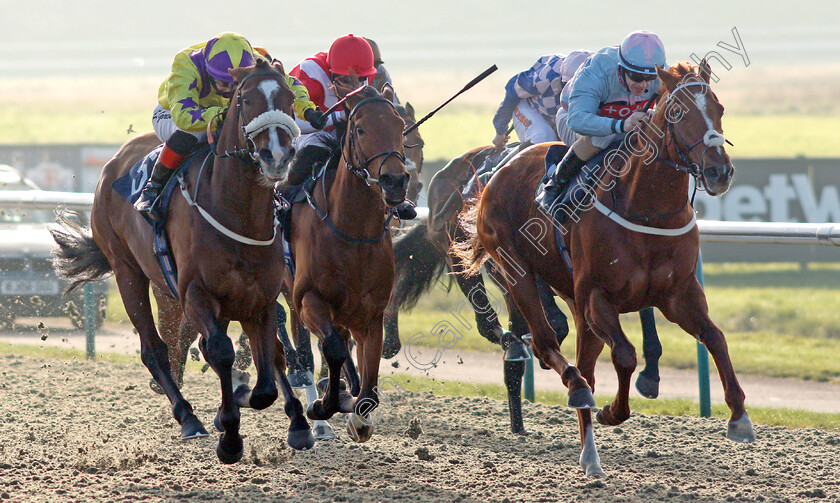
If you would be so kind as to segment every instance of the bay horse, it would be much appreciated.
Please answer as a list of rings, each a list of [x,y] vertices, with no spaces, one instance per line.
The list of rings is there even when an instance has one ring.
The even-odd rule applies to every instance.
[[[743,443],[755,440],[752,425],[744,406],[745,396],[736,378],[723,332],[710,320],[705,296],[695,274],[700,242],[694,212],[687,195],[691,177],[712,196],[727,191],[735,170],[724,147],[721,123],[723,108],[708,83],[711,71],[704,60],[697,69],[685,61],[657,74],[664,88],[654,115],[613,159],[629,161],[600,167],[601,178],[584,213],[555,230],[554,219],[534,203],[535,192],[545,173],[545,155],[551,144],[534,145],[506,164],[487,184],[476,207],[461,218],[468,240],[453,244],[453,250],[468,264],[468,273],[476,274],[488,256],[502,269],[510,291],[531,329],[535,356],[556,371],[569,391],[568,405],[578,409],[581,448],[580,463],[587,476],[604,476],[595,442],[591,416],[596,361],[605,344],[609,345],[619,384],[615,400],[596,413],[599,423],[616,426],[629,418],[629,383],[636,366],[636,351],[620,327],[619,314],[653,306],[706,346],[714,358],[731,414],[726,438]],[[564,358],[540,304],[535,279],[538,274],[565,300],[574,314],[577,334],[577,368]],[[570,253],[573,274],[565,265],[556,235],[561,235]]]
[[[153,133],[141,135],[124,144],[104,168],[95,192],[90,229],[73,228],[70,220],[60,218],[53,235],[59,245],[55,253],[57,274],[70,281],[70,289],[113,272],[128,315],[140,337],[142,360],[169,399],[183,439],[208,435],[174,380],[167,346],[157,331],[151,309],[149,291],[150,283],[160,303],[162,325],[177,331],[181,317],[202,334],[198,347],[220,379],[222,402],[214,424],[223,431],[215,450],[222,463],[235,463],[243,456],[239,406],[263,409],[271,405],[278,395],[275,379],[280,383],[291,423],[287,440],[297,450],[315,444],[300,401],[295,397],[284,372],[283,353],[276,335],[275,300],[279,294],[284,267],[281,242],[276,237],[274,182],[284,179],[293,155],[292,138],[300,133],[291,117],[294,95],[287,84],[281,63],[260,61],[254,66],[231,71],[236,86],[230,106],[226,111],[210,166],[187,170],[180,188],[171,199],[166,228],[177,270],[177,298],[170,292],[152,247],[153,229],[128,200],[116,193],[111,186],[159,143]],[[239,321],[249,339],[258,376],[253,390],[244,385],[233,387],[232,368],[235,352],[226,331],[231,320]]]
[[[347,130],[342,143],[340,160],[337,169],[322,171],[308,199],[309,204],[297,204],[292,207],[290,246],[294,262],[294,281],[285,287],[292,312],[293,333],[297,316],[309,331],[319,337],[330,372],[323,399],[311,401],[306,416],[317,421],[327,420],[337,412],[348,413],[347,431],[355,441],[364,442],[370,438],[373,425],[369,415],[378,405],[377,385],[383,335],[383,313],[391,296],[394,274],[394,260],[389,224],[389,210],[404,201],[409,181],[405,165],[403,134],[405,123],[396,110],[391,100],[370,86],[348,99]],[[355,376],[348,348],[351,335],[355,342],[360,378]],[[339,389],[342,366],[348,371],[352,395]]]

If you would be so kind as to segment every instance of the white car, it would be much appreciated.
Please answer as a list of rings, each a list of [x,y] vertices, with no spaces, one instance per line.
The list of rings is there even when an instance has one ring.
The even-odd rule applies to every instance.
[[[84,328],[84,305],[82,292],[75,292],[68,297],[62,295],[66,284],[53,272],[51,250],[55,243],[47,228],[55,216],[52,210],[35,210],[10,207],[0,207],[0,327],[7,328],[19,317],[69,317],[76,328]],[[37,186],[12,167],[0,164],[0,190],[38,190]],[[106,282],[99,282],[94,285],[97,312],[95,325],[99,328],[104,320],[108,286]]]

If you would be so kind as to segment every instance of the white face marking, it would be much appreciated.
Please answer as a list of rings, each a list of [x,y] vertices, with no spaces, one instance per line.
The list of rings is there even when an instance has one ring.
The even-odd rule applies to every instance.
[[[274,109],[273,101],[273,97],[280,88],[280,86],[278,82],[274,80],[265,79],[258,85],[258,89],[263,92],[267,102],[269,111]]]
[[[708,146],[714,146],[719,152],[724,140],[722,136],[714,128],[713,122],[708,114],[707,101],[705,92],[693,93],[695,104],[700,112],[707,126],[707,132],[704,136],[704,143]]]

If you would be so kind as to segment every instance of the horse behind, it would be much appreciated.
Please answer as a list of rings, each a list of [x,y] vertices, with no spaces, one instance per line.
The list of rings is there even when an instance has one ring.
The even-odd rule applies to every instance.
[[[56,269],[59,275],[71,281],[70,289],[113,271],[127,313],[141,338],[141,359],[170,400],[184,439],[208,434],[173,380],[167,347],[157,331],[151,309],[149,291],[150,284],[161,304],[161,326],[177,330],[181,316],[202,335],[198,347],[221,381],[222,403],[214,423],[222,432],[215,451],[223,463],[237,463],[244,450],[239,430],[241,406],[263,409],[271,405],[278,395],[275,377],[281,385],[291,423],[287,440],[295,448],[310,448],[314,442],[302,409],[285,376],[283,353],[276,336],[275,300],[279,294],[284,265],[280,241],[275,239],[274,183],[285,178],[293,153],[292,138],[300,133],[291,117],[294,97],[285,80],[282,65],[260,61],[255,66],[234,70],[235,91],[216,143],[216,154],[207,158],[201,169],[189,169],[170,202],[166,229],[177,270],[177,301],[168,288],[152,248],[153,229],[127,200],[112,190],[112,183],[130,170],[158,141],[152,134],[141,135],[125,144],[104,168],[94,196],[90,231],[73,226],[65,219],[52,232],[58,244]],[[232,368],[235,352],[226,331],[231,320],[239,321],[249,339],[258,376],[253,390],[244,385],[233,387]]]
[[[295,266],[294,282],[286,288],[293,307],[292,327],[298,316],[308,330],[320,338],[329,370],[329,377],[324,398],[313,401],[306,412],[312,420],[327,420],[337,412],[348,413],[347,429],[353,439],[362,442],[368,440],[372,433],[371,413],[378,404],[377,385],[383,335],[383,313],[390,297],[394,278],[394,259],[389,226],[389,209],[403,202],[409,182],[403,150],[403,132],[405,124],[391,101],[371,87],[347,100],[350,110],[338,168],[322,172],[309,198],[309,205],[297,204],[292,207],[291,245]],[[349,360],[348,342],[351,335],[355,341],[361,382],[352,365],[345,365]],[[356,398],[339,389],[342,365],[348,370],[351,390],[359,392]]]
[[[604,476],[595,444],[591,415],[596,361],[605,344],[609,345],[619,384],[615,400],[598,411],[597,418],[602,424],[617,425],[629,418],[629,388],[637,354],[619,324],[619,314],[655,306],[670,320],[698,339],[712,354],[724,388],[725,399],[731,411],[727,437],[738,442],[751,442],[755,436],[744,406],[744,394],[735,375],[723,333],[711,322],[704,293],[695,276],[700,240],[688,194],[690,177],[712,196],[728,190],[734,170],[724,146],[721,124],[723,109],[708,84],[711,71],[704,61],[697,70],[687,63],[679,63],[667,71],[657,70],[665,92],[658,102],[655,115],[625,147],[603,165],[593,198],[579,218],[555,229],[554,220],[534,203],[535,191],[545,172],[544,161],[548,143],[531,147],[505,165],[487,185],[476,208],[461,218],[470,240],[454,244],[454,251],[465,260],[474,274],[489,256],[503,270],[509,289],[532,331],[534,355],[557,372],[569,392],[569,405],[578,409],[581,447],[580,463],[587,476]],[[577,368],[564,358],[538,299],[535,277],[540,276],[566,301],[574,315],[577,331]],[[555,233],[560,234],[571,255],[572,269],[566,268]]]

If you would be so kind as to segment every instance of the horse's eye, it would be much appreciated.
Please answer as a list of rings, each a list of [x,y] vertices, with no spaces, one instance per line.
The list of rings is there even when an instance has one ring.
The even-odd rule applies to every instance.
[[[357,135],[361,136],[364,135],[364,132],[362,128],[358,126],[355,129]]]
[[[250,106],[251,102],[252,101],[248,98],[243,98],[242,101],[243,105],[248,106]]]

